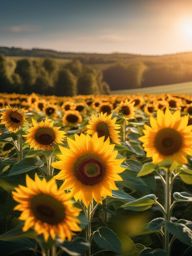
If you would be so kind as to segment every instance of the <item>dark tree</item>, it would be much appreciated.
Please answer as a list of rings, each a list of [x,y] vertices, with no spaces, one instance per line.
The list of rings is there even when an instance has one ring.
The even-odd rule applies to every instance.
[[[45,60],[44,58],[43,65],[44,69],[50,74],[51,74],[55,71],[56,67],[56,64],[54,60],[46,58]]]
[[[25,59],[20,59],[22,60],[18,60],[17,65],[15,71],[15,73],[19,75],[21,79],[23,87],[23,92],[26,93],[31,93],[33,91],[32,86],[34,84],[35,80],[36,73],[34,67],[30,61],[31,60]]]
[[[98,93],[98,88],[96,78],[93,72],[92,73],[84,72],[79,78],[77,84],[77,86],[78,94],[85,95],[94,94]]]
[[[59,71],[55,86],[55,95],[60,96],[75,96],[76,94],[76,80],[73,74],[68,70],[67,70],[64,69]]]

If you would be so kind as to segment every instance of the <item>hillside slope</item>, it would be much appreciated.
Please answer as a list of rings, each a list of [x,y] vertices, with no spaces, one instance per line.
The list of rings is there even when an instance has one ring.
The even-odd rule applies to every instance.
[[[175,94],[173,93],[179,94],[177,93],[188,94],[192,94],[192,80],[191,82],[174,84],[168,85],[164,85],[152,87],[148,87],[139,89],[121,90],[115,90],[110,93],[116,95],[121,94],[154,94],[171,93]]]

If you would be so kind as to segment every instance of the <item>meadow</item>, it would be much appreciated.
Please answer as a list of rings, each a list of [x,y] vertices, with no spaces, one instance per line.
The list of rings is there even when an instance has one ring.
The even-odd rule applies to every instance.
[[[184,83],[173,84],[167,85],[162,85],[150,87],[142,88],[138,89],[120,90],[111,91],[111,94],[117,95],[141,94],[162,94],[163,91],[163,93],[172,94],[183,94],[183,93],[192,95],[192,82],[186,82]]]
[[[0,94],[0,224],[0,250],[2,255],[61,256],[92,256],[112,255],[133,256],[169,256],[173,255],[188,256],[192,254],[192,220],[191,216],[192,188],[192,97],[188,94],[167,93],[155,94],[148,94],[147,88],[144,94],[114,95],[108,96],[104,95],[67,97],[45,96],[34,94],[29,95],[19,94]]]

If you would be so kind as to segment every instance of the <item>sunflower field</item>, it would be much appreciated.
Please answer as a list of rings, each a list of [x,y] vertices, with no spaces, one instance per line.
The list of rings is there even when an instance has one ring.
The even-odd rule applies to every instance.
[[[0,255],[27,256],[82,256],[172,256],[192,256],[192,251],[192,97],[188,95],[131,95],[58,97],[52,96],[5,94],[0,94]]]

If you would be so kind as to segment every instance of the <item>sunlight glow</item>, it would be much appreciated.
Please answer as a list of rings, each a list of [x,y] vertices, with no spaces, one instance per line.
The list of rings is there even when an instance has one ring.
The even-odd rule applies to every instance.
[[[184,37],[189,40],[192,40],[192,17],[188,17],[188,18],[183,19],[181,23],[181,31]]]

